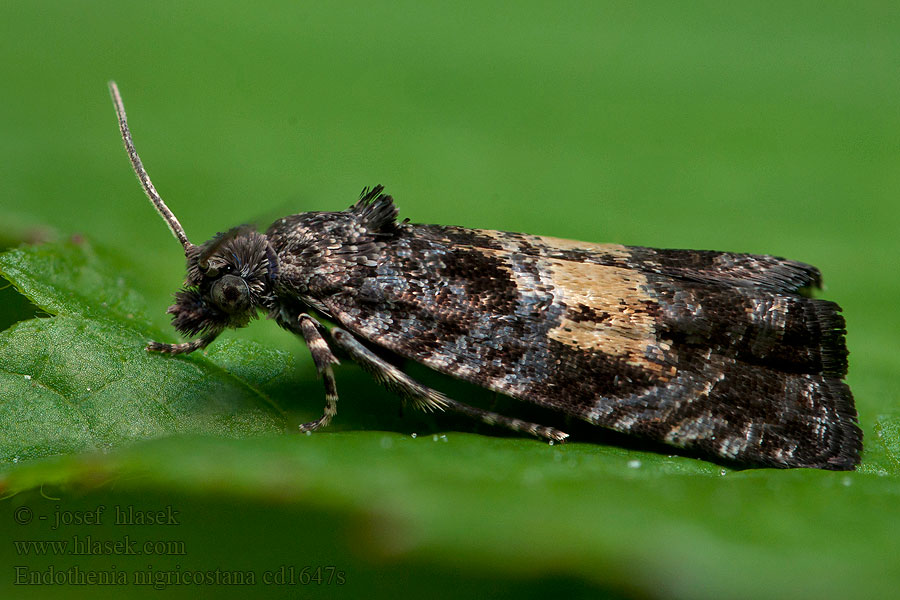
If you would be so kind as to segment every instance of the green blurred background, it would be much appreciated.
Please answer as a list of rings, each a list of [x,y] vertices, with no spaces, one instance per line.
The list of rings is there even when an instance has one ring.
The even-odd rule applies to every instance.
[[[828,297],[843,305],[848,324],[853,386],[869,452],[881,453],[876,421],[897,414],[898,263],[900,212],[900,6],[890,2],[619,3],[601,2],[312,3],[304,2],[6,2],[0,14],[0,233],[8,246],[32,238],[80,236],[115,250],[132,262],[158,327],[168,327],[164,310],[183,276],[181,249],[142,195],[119,140],[105,81],[119,82],[136,145],[156,186],[195,243],[244,221],[263,226],[289,212],[344,209],[364,186],[382,182],[411,221],[521,231],[590,241],[776,254],[816,264],[824,273]],[[513,596],[611,593],[700,597],[714,591],[749,598],[762,590],[752,574],[720,576],[708,590],[701,574],[723,569],[720,545],[691,564],[691,576],[679,577],[679,562],[647,584],[646,554],[622,555],[623,542],[610,543],[595,572],[555,559],[522,574],[514,553],[494,564],[484,555],[468,561],[466,543],[442,545],[438,534],[421,546],[396,550],[397,560],[364,550],[329,527],[351,528],[359,514],[305,500],[296,504],[199,500],[187,489],[178,501],[223,522],[242,518],[276,540],[270,543],[248,531],[234,534],[256,552],[296,552],[295,540],[271,522],[314,520],[307,534],[330,560],[352,565],[387,594],[401,589],[488,592]],[[296,353],[302,372],[311,377],[306,351],[269,321],[232,335]],[[27,305],[8,288],[1,292],[3,326],[29,313]],[[771,550],[758,540],[737,549],[734,560],[753,561]],[[202,548],[218,547],[218,529],[193,532]],[[886,582],[896,581],[896,553],[882,566]],[[116,491],[105,489],[79,500],[89,507]],[[785,572],[779,582],[794,581],[793,594],[812,584]],[[779,472],[748,484],[777,487]],[[882,491],[897,500],[898,481],[892,476]],[[900,524],[894,503],[888,521],[873,530]],[[661,539],[679,539],[677,522]],[[845,578],[861,577],[850,564]],[[692,548],[704,548],[702,531]]]

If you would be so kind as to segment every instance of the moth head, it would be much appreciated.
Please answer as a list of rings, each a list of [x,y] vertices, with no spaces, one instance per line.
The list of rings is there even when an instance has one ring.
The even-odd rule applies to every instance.
[[[173,324],[180,333],[193,336],[200,335],[200,339],[181,344],[150,343],[148,349],[172,353],[185,353],[204,347],[227,327],[244,327],[256,314],[257,310],[266,304],[277,269],[277,259],[265,236],[245,225],[220,234],[199,247],[189,241],[182,226],[155,189],[136,151],[127,122],[124,106],[115,82],[108,82],[118,119],[121,136],[134,170],[147,196],[183,247],[187,261],[187,275],[184,287],[175,294],[175,303],[167,310],[173,317]]]
[[[187,275],[184,286],[175,296],[175,303],[167,310],[173,317],[173,324],[179,332],[190,336],[216,334],[228,327],[244,327],[266,303],[277,268],[277,259],[265,236],[245,225],[220,234],[201,246],[192,245],[186,249]]]

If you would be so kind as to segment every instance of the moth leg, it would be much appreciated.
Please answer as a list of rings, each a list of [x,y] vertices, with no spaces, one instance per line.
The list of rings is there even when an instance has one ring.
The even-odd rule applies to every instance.
[[[152,341],[147,344],[146,351],[174,354],[181,354],[190,353],[204,348],[214,341],[218,334],[208,336],[199,338],[189,342],[174,344],[163,343]]]
[[[339,364],[319,329],[319,324],[309,314],[303,313],[297,317],[282,320],[282,324],[291,331],[301,336],[309,348],[318,373],[323,379],[326,403],[323,416],[316,420],[299,425],[300,432],[313,431],[327,426],[336,414],[338,398],[332,364]]]
[[[438,391],[418,383],[400,370],[379,357],[367,348],[348,332],[335,326],[330,332],[336,344],[345,351],[365,370],[374,376],[377,381],[391,391],[412,402],[416,407],[426,411],[441,410],[451,410],[482,421],[489,424],[505,427],[514,431],[526,433],[554,441],[563,441],[569,437],[567,433],[548,427],[505,416],[461,403],[450,398]]]

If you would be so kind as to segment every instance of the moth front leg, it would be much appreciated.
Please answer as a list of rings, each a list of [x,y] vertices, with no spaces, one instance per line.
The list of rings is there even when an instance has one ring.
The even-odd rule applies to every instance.
[[[319,325],[310,315],[303,313],[298,316],[278,319],[281,325],[302,337],[310,350],[318,373],[323,379],[326,403],[323,416],[318,419],[298,426],[301,432],[313,431],[327,426],[335,415],[338,398],[335,381],[331,364],[339,364],[319,329]]]
[[[457,402],[438,391],[418,383],[400,370],[379,357],[367,348],[348,332],[335,326],[331,331],[331,335],[336,344],[345,351],[365,370],[373,375],[379,383],[391,391],[412,402],[416,407],[426,411],[439,410],[450,410],[461,413],[489,424],[505,427],[514,431],[525,433],[555,441],[563,441],[570,436],[566,433],[556,429],[512,418]]]
[[[205,348],[214,341],[218,333],[210,335],[193,340],[189,342],[174,344],[163,343],[152,341],[147,344],[146,350],[150,352],[155,352],[171,354],[187,354]]]

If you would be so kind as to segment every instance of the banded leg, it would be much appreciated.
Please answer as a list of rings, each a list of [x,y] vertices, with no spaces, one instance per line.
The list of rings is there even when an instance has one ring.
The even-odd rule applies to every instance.
[[[332,364],[339,364],[338,360],[331,351],[326,341],[319,330],[319,324],[309,315],[304,313],[296,317],[278,319],[280,323],[286,328],[302,337],[310,350],[318,373],[323,379],[326,403],[323,416],[318,419],[298,426],[301,432],[313,431],[327,426],[336,414],[338,397],[333,373]]]
[[[214,341],[218,335],[218,331],[216,333],[187,342],[183,343],[175,344],[162,343],[153,341],[149,342],[146,347],[146,351],[173,354],[181,354],[190,353],[204,348]]]
[[[336,344],[344,350],[365,370],[374,376],[377,381],[391,391],[412,402],[418,408],[426,411],[441,410],[451,410],[482,421],[488,424],[505,427],[514,431],[525,433],[555,441],[563,441],[569,437],[567,433],[548,427],[505,416],[461,403],[450,398],[440,392],[416,382],[400,370],[382,359],[367,348],[348,332],[335,326],[331,331],[331,335]]]

